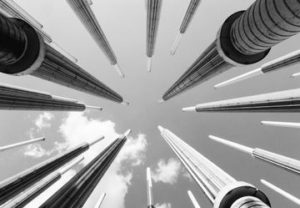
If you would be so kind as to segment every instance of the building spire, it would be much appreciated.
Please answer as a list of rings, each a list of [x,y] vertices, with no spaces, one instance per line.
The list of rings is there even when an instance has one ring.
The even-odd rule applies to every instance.
[[[25,146],[31,144],[47,140],[43,137],[39,138],[33,139],[30,140],[17,143],[5,146],[0,147],[0,152],[2,152],[12,149],[19,147]]]

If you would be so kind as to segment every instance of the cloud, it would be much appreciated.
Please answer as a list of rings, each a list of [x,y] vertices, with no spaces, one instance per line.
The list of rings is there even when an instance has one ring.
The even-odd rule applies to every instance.
[[[170,158],[168,161],[160,160],[157,165],[158,166],[152,174],[152,177],[155,182],[161,182],[165,183],[174,184],[176,183],[179,175],[181,171],[181,165],[179,161],[173,158]]]
[[[48,156],[50,155],[52,151],[47,151],[39,144],[31,144],[27,146],[26,145],[24,155],[30,157],[36,158],[40,158],[44,156]]]
[[[171,206],[172,208],[171,203],[165,203],[161,204],[158,204],[154,207],[159,208],[171,208]]]
[[[103,206],[113,208],[125,208],[125,197],[128,191],[133,175],[133,170],[135,167],[143,164],[145,159],[145,153],[147,146],[146,136],[144,134],[140,134],[135,137],[129,136],[127,140],[117,157],[108,170],[103,179],[98,185],[96,189],[92,194],[85,207],[93,207],[98,199],[101,193],[106,192],[107,194],[107,198],[104,202]],[[92,146],[88,151],[84,153],[85,160],[83,161],[84,165],[88,163],[106,147],[117,138],[121,135],[115,130],[116,124],[112,121],[108,120],[104,121],[99,119],[91,119],[84,113],[74,113],[69,113],[66,118],[64,118],[58,132],[64,138],[63,142],[55,142],[53,149],[49,150],[45,152],[38,148],[35,149],[36,156],[48,153],[59,152],[67,149],[87,141],[95,139],[105,135],[105,139]]]
[[[43,129],[44,128],[49,128],[51,127],[51,123],[50,122],[54,117],[54,115],[53,114],[48,112],[43,112],[45,113],[40,114],[36,120],[35,121],[35,125],[38,129],[39,130]]]

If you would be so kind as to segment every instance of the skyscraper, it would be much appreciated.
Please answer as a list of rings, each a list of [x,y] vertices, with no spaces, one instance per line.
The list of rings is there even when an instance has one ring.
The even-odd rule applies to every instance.
[[[123,102],[123,98],[94,77],[58,51],[45,42],[39,33],[30,25],[27,22],[20,19],[13,18],[9,18],[0,13],[0,35],[2,38],[0,45],[0,72],[11,75],[32,75],[62,85],[97,96],[106,98],[112,101],[120,103]]]
[[[160,126],[159,127],[160,133],[164,139],[174,152],[188,171],[200,188],[205,194],[215,208],[249,208],[256,207],[267,208],[271,207],[270,203],[265,194],[252,185],[248,183],[237,181],[231,176],[224,171],[194,149],[170,131]]]
[[[149,167],[148,166],[146,171],[147,185],[147,208],[155,208],[154,204],[153,203],[152,187],[152,182],[151,171]]]
[[[85,0],[67,0],[67,1],[82,23],[83,25],[88,31],[95,41],[99,47],[104,53],[109,60],[111,64],[112,65],[113,65],[120,76],[122,77],[126,76],[124,74],[119,67],[117,59],[104,33],[91,8],[91,1]]]
[[[74,99],[57,96],[42,92],[29,90],[22,88],[8,85],[0,84],[0,110],[32,110],[63,111],[83,111],[89,108],[97,109],[98,110],[102,110],[102,107],[89,106],[79,102]]]
[[[89,147],[102,140],[105,137],[101,137],[92,141],[83,143],[77,146],[72,148],[66,152],[58,155],[58,156],[49,159],[39,164],[20,173],[5,180],[0,183],[0,206],[6,202],[14,197],[29,187],[33,185],[39,181],[52,172],[61,167],[73,159],[89,149]]]
[[[38,138],[25,141],[17,143],[4,146],[0,147],[0,152],[6,151],[12,149],[19,147],[25,146],[26,145],[35,143],[47,140],[43,137],[40,138]]]
[[[257,0],[245,11],[236,12],[227,19],[226,19],[217,35],[216,39],[199,57],[177,81],[167,90],[163,96],[163,100],[167,100],[203,82],[208,80],[217,75],[235,66],[254,64],[263,59],[269,52],[272,47],[296,34],[300,31],[300,17],[296,14],[300,7],[300,2],[296,1],[279,1]]]
[[[182,109],[183,111],[202,112],[300,112],[299,100],[300,102],[300,89],[294,89],[292,90],[288,90],[270,93],[266,93],[252,96],[243,97],[231,99],[219,101],[205,103],[190,107],[186,107]]]
[[[65,184],[49,198],[39,207],[44,208],[58,208],[56,207],[65,208],[78,208],[83,206],[90,195],[96,187],[99,182],[108,169],[111,164],[114,160],[125,143],[130,132],[130,129],[125,134],[118,138],[107,147],[101,152],[87,165],[82,169],[70,180]]]
[[[160,16],[162,0],[146,0],[147,18],[147,40],[146,47],[147,63],[147,71],[149,71],[149,73],[152,69],[152,58],[154,54],[155,45],[157,37],[157,34]]]

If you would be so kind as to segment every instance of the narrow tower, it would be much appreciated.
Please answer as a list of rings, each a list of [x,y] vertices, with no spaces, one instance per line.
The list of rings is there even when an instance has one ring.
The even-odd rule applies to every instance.
[[[212,135],[210,135],[209,138],[217,142],[221,143],[225,145],[233,148],[237,150],[248,154],[255,158],[259,159],[263,161],[284,169],[288,171],[293,173],[300,174],[300,161],[298,160],[281,155],[265,150],[258,148],[252,148],[242,145],[229,141],[223,139]]]
[[[269,52],[272,47],[296,34],[300,31],[300,16],[297,15],[300,8],[300,1],[284,1],[262,0],[257,0],[245,11],[237,12],[230,16],[223,24],[217,35],[216,39],[200,56],[190,67],[167,91],[163,96],[163,100],[167,100],[190,88],[202,83],[223,72],[235,66],[242,66],[256,63],[263,59]]]
[[[189,112],[191,111],[194,112],[300,112],[300,89],[294,89],[292,90],[288,90],[270,93],[261,94],[257,95],[244,97],[225,100],[199,104],[195,106],[190,107],[186,107],[181,110]]]
[[[2,208],[22,208],[24,207],[33,200],[46,190],[61,178],[63,174],[67,172],[79,163],[85,158],[81,157],[73,160],[59,170],[49,174],[49,175],[39,181],[32,187],[28,188],[18,195],[11,200],[4,204]]]
[[[121,70],[118,64],[117,59],[104,33],[91,8],[91,3],[93,2],[86,0],[67,0],[67,1],[82,23],[84,27],[88,30],[89,33],[95,41],[100,49],[101,49],[114,67],[119,75],[124,78],[124,74]]]
[[[101,179],[108,169],[111,164],[114,160],[125,143],[130,132],[130,129],[124,135],[117,139],[113,142],[106,148],[87,165],[82,169],[70,180],[65,184],[55,193],[40,206],[40,208],[58,208],[56,207],[65,208],[78,208],[83,206],[91,194],[98,184]]]
[[[0,72],[11,75],[31,75],[77,90],[108,99],[115,102],[121,103],[123,100],[121,96],[96,79],[96,78],[84,70],[58,51],[45,42],[39,33],[29,24],[23,20],[15,18],[9,18],[0,13],[0,34],[1,38],[0,49]]]
[[[44,110],[51,111],[83,111],[87,109],[96,109],[101,111],[102,107],[89,106],[79,102],[74,99],[57,96],[42,92],[30,90],[19,87],[12,86],[8,85],[0,84],[0,110],[33,110],[46,111]]]
[[[180,160],[195,181],[206,195],[215,208],[250,208],[255,207],[266,208],[270,208],[271,206],[269,201],[265,194],[252,185],[248,183],[237,181],[224,171],[194,149],[170,131],[159,126],[159,129],[162,136]]]
[[[214,86],[215,88],[219,88],[236,83],[256,76],[268,74],[271,72],[274,72],[280,70],[286,69],[286,68],[300,63],[300,50],[289,53],[289,54],[286,55],[273,60],[269,62],[264,64],[259,68],[243,74],[230,79],[226,81],[220,83]]]
[[[89,142],[85,142],[80,145],[73,148],[69,150],[65,153],[63,153],[53,158],[51,158],[39,164],[20,173],[5,180],[0,183],[0,205],[1,205],[10,200],[23,191],[36,183],[45,177],[52,172],[69,162],[73,159],[89,149],[89,147],[98,142],[102,140],[105,137],[102,137],[95,140]]]
[[[155,208],[155,207],[153,203],[152,187],[152,182],[151,171],[149,167],[147,167],[146,175],[147,179],[147,208]]]
[[[175,55],[177,49],[183,36],[191,22],[198,7],[201,1],[202,0],[191,0],[187,10],[185,14],[179,29],[179,32],[175,40],[171,49],[171,55]]]
[[[0,147],[0,152],[2,152],[13,149],[19,147],[25,146],[29,144],[37,143],[38,142],[44,141],[47,140],[43,137],[39,138],[33,139],[26,141],[17,143],[5,146]]]
[[[157,36],[157,32],[159,23],[161,8],[162,0],[146,0],[147,2],[146,8],[147,10],[147,41],[146,45],[147,65],[147,71],[151,72],[150,71],[152,70],[152,58],[154,54],[155,45]]]

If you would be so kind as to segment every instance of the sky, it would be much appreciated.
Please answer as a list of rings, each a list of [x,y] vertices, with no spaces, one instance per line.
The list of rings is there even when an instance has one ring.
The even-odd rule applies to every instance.
[[[85,154],[85,159],[81,166],[90,160],[110,142],[129,128],[133,131],[128,141],[84,207],[92,207],[103,192],[108,194],[102,207],[117,208],[146,207],[146,166],[152,167],[154,185],[153,183],[154,200],[160,208],[193,208],[186,191],[191,190],[202,207],[211,207],[210,203],[191,179],[160,135],[156,125],[160,125],[172,131],[197,150],[238,180],[245,181],[255,185],[266,193],[274,207],[282,207],[297,208],[294,204],[282,198],[262,185],[259,180],[263,178],[299,197],[300,183],[298,176],[252,158],[245,154],[216,143],[207,138],[211,134],[252,147],[258,147],[291,157],[300,159],[299,144],[300,131],[296,129],[288,129],[262,126],[259,121],[267,120],[299,122],[299,114],[293,113],[183,113],[180,108],[200,103],[282,90],[299,88],[299,80],[290,78],[291,74],[300,70],[297,65],[268,75],[255,78],[217,90],[213,89],[213,85],[232,77],[251,70],[266,62],[295,50],[299,49],[300,36],[295,36],[273,48],[268,56],[261,62],[252,66],[236,67],[162,104],[157,102],[163,94],[206,48],[214,39],[222,23],[230,14],[249,7],[254,0],[203,0],[194,18],[183,39],[175,56],[170,56],[169,51],[178,31],[182,19],[190,0],[163,0],[161,15],[151,74],[146,71],[146,18],[145,2],[141,0],[108,0],[94,1],[92,8],[116,55],[126,77],[122,80],[64,0],[17,0],[16,2],[44,25],[44,30],[62,47],[78,58],[80,66],[123,96],[124,100],[130,102],[130,106],[121,105],[30,76],[18,77],[0,74],[1,82],[43,91],[53,94],[77,99],[87,104],[104,106],[103,112],[87,111],[83,113],[24,111],[0,111],[1,136],[0,145],[5,145],[44,135],[48,139],[42,143],[1,153],[0,162],[0,180],[10,177],[82,142],[104,135],[106,138]],[[47,196],[75,174],[80,167],[70,171],[50,190],[27,207],[37,207]]]

